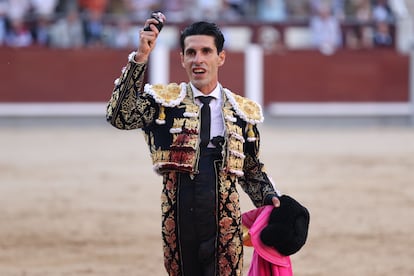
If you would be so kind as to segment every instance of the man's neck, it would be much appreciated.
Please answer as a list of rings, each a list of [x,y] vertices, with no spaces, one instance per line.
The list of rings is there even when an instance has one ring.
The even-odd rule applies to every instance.
[[[217,99],[219,99],[221,98],[220,93],[220,87],[219,83],[208,93],[203,93],[205,92],[201,91],[190,82],[191,88],[193,92],[194,97],[201,96],[208,96],[208,95],[212,96]]]

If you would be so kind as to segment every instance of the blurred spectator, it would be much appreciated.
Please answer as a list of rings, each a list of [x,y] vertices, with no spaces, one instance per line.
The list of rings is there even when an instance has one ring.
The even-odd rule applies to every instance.
[[[87,46],[92,47],[99,47],[103,46],[104,24],[103,19],[104,13],[98,10],[92,10],[87,13],[86,18],[84,23],[85,29],[85,34],[86,42]]]
[[[32,35],[35,43],[39,46],[48,46],[50,41],[50,28],[51,16],[41,15],[40,15],[36,17],[36,21],[33,27],[32,31]]]
[[[81,19],[79,18],[79,14],[76,9],[72,9],[67,12],[65,17],[61,19],[57,22],[51,27],[50,40],[50,44],[52,47],[63,48],[79,48],[84,46],[85,39],[84,35],[84,31]]]
[[[22,19],[11,19],[10,29],[7,33],[6,38],[6,45],[12,47],[24,47],[31,46],[33,39],[31,34],[29,30]]]
[[[332,14],[339,20],[343,20],[345,15],[344,14],[344,5],[345,0],[310,0],[310,3],[311,13],[314,14],[318,12],[318,8],[322,5],[329,5],[331,8]]]
[[[102,14],[106,12],[108,5],[110,0],[78,0],[79,7],[81,12],[92,13],[96,12]]]
[[[118,16],[123,16],[127,15],[128,12],[125,0],[110,0],[107,6],[107,13],[113,17],[116,18],[120,17]]]
[[[30,0],[31,6],[33,10],[34,15],[46,18],[52,18],[55,12],[58,2],[58,0]]]
[[[375,27],[373,41],[375,46],[378,47],[388,47],[393,45],[393,39],[390,30],[390,24],[384,21],[379,21],[375,23]]]
[[[220,12],[222,8],[222,4],[221,0],[197,0],[195,1],[194,2],[195,6],[193,7],[191,15],[192,16],[191,20],[203,20],[214,21],[219,19],[220,17]]]
[[[341,21],[345,19],[345,13],[344,9],[345,3],[346,0],[332,0],[332,7],[334,16],[336,17]]]
[[[130,12],[130,14],[134,20],[138,20],[142,21],[146,20],[151,13],[153,11],[160,10],[161,8],[161,4],[162,4],[160,0],[124,0],[127,8]]]
[[[374,3],[372,10],[372,19],[377,22],[379,21],[391,23],[393,20],[393,14],[387,0],[376,0]]]
[[[168,22],[180,22],[188,20],[190,16],[191,0],[163,0],[162,2],[162,6],[161,10],[166,12],[163,13],[167,16],[166,17]]]
[[[318,14],[321,6],[323,6],[330,5],[332,8],[331,1],[332,0],[309,0],[309,2],[310,10],[311,14]]]
[[[287,19],[287,10],[285,0],[258,0],[257,3],[257,18],[260,20],[267,22],[279,22],[283,21]]]
[[[99,47],[103,46],[104,20],[104,16],[108,8],[109,0],[78,0],[80,10],[84,16],[84,24],[86,44],[89,47]]]
[[[301,20],[308,19],[310,14],[310,5],[309,0],[297,0],[293,1],[291,0],[285,2],[289,17],[292,20]]]
[[[106,44],[113,48],[121,49],[128,48],[132,49],[138,47],[138,41],[139,27],[133,27],[127,17],[121,17],[116,20],[115,26],[108,27]]]
[[[372,48],[372,27],[370,26],[372,19],[372,13],[371,4],[370,0],[345,0],[344,9],[346,18],[353,26],[347,30],[345,34],[347,43],[347,47],[358,49],[359,48]]]
[[[239,21],[244,17],[237,8],[236,8],[228,1],[223,1],[220,9],[220,13],[219,18],[224,21],[231,22],[235,22]]]
[[[392,46],[393,41],[390,29],[390,25],[394,19],[391,9],[386,0],[377,0],[373,7],[372,12],[372,17],[374,21],[374,31],[373,42],[375,46],[380,47],[384,47]]]
[[[56,47],[105,46],[118,48],[135,47],[137,41],[130,38],[131,29],[137,29],[153,10],[161,10],[167,15],[167,21],[173,24],[189,20],[201,20],[237,22],[241,23],[245,20],[255,19],[265,24],[270,23],[287,21],[302,24],[309,22],[309,26],[318,29],[327,28],[314,35],[314,46],[318,40],[328,39],[342,21],[345,33],[345,41],[350,48],[368,48],[374,45],[383,46],[394,44],[394,31],[395,17],[390,7],[401,6],[404,0],[256,0],[0,0],[0,45],[4,44],[7,35],[9,41],[19,33],[20,41],[24,40],[24,30],[30,29],[33,44]],[[255,34],[255,38],[268,49],[280,48],[280,34],[270,29],[265,29]],[[329,5],[332,9],[329,17],[325,18],[316,12],[316,7]],[[55,21],[69,10],[79,12],[74,21],[68,16],[61,20]],[[20,20],[27,23],[25,27],[11,26]],[[340,46],[342,42],[341,37],[338,42],[332,44],[333,50]],[[60,37],[59,32],[67,34]],[[66,39],[73,36],[77,39]],[[79,28],[79,20],[82,24]]]
[[[30,1],[28,0],[8,0],[8,8],[7,17],[12,21],[16,19],[17,20],[23,20],[25,16],[28,12],[30,8]]]
[[[236,14],[238,18],[241,18],[245,16],[246,14],[246,0],[223,0],[223,4],[226,6]]]
[[[7,0],[0,0],[0,47],[4,43],[6,35],[6,12],[8,8],[8,4]]]
[[[317,9],[317,13],[311,17],[310,24],[310,29],[312,37],[312,42],[313,46],[320,50],[322,54],[330,55],[334,53],[336,49],[340,47],[342,43],[342,34],[339,22],[337,18],[333,15],[330,4],[321,4]]]
[[[66,14],[71,10],[75,9],[77,10],[79,9],[78,0],[59,0],[56,9],[55,9],[58,14]]]

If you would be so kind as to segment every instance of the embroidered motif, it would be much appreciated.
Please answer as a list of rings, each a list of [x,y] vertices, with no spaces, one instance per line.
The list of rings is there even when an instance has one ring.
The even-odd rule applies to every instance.
[[[179,150],[186,150],[190,149],[195,151],[197,147],[198,143],[198,135],[191,134],[184,131],[183,133],[175,134],[173,136],[173,142],[171,146],[172,149]]]
[[[181,272],[178,242],[177,227],[176,219],[177,215],[177,175],[175,172],[165,173],[163,180],[163,190],[161,198],[162,204],[162,233],[164,260],[164,265],[167,271],[171,275],[181,275]]]
[[[170,159],[170,151],[164,150],[159,150],[161,149],[154,151],[152,154],[152,160],[153,164],[162,164],[168,162]]]
[[[196,118],[198,117],[199,107],[197,105],[191,104],[186,104],[185,109],[186,107],[186,110],[183,115],[185,117],[192,118]]]
[[[237,114],[245,121],[251,124],[255,124],[262,123],[264,119],[261,106],[252,100],[246,98],[233,93],[225,88],[223,89],[234,108]]]
[[[173,123],[172,129],[181,129],[182,131],[183,125],[184,127],[185,121],[187,119],[183,118],[174,118]]]
[[[236,187],[236,179],[232,178],[225,174],[220,174],[219,199],[219,226],[220,224],[218,251],[218,275],[241,275],[242,267],[242,258],[243,251],[241,229],[240,230],[241,220],[241,214],[239,204],[239,196]]]
[[[174,107],[180,104],[184,98],[186,94],[186,84],[182,83],[179,85],[175,83],[171,83],[167,85],[158,84],[154,85],[146,84],[144,88],[144,91],[152,96],[156,102],[166,107]]]
[[[229,150],[234,151],[236,151],[240,153],[243,152],[243,143],[242,141],[238,139],[233,139],[236,137],[230,137],[228,144]]]
[[[192,134],[197,134],[199,133],[198,128],[199,130],[199,123],[198,118],[191,117],[193,118],[175,118],[174,121],[172,129],[181,129],[187,133]]]

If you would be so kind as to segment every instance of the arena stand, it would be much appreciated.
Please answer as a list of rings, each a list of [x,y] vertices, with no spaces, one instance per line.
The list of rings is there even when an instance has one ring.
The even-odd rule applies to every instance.
[[[235,23],[224,25],[223,30],[228,38],[228,60],[222,69],[221,82],[226,87],[230,87],[234,92],[250,97],[263,105],[265,111],[271,116],[277,119],[292,117],[379,117],[398,118],[405,122],[414,121],[410,74],[410,54],[396,50],[395,42],[391,47],[362,49],[341,48],[331,55],[325,55],[309,45],[309,35],[305,21],[264,25],[256,23],[239,24]],[[113,81],[118,77],[131,49],[115,49],[107,47],[72,49],[59,49],[34,46],[23,48],[4,47],[0,48],[0,70],[3,82],[0,97],[0,116],[5,117],[34,116],[103,116],[105,112],[105,104],[113,87]],[[150,61],[148,80],[152,83],[186,81],[185,73],[180,66],[177,36],[184,23],[178,23],[161,32],[160,41]],[[262,37],[263,33],[271,29],[275,30],[273,34],[266,33],[275,40],[269,41]],[[340,26],[345,31],[354,27],[351,22]],[[392,32],[395,38],[396,30],[393,25]]]

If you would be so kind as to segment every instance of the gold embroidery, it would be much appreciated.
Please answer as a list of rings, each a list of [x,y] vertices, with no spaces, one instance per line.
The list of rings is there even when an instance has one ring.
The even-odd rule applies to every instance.
[[[157,150],[153,152],[152,156],[152,160],[153,164],[155,164],[167,162],[170,160],[170,151],[166,150]]]
[[[237,140],[232,137],[229,139],[229,143],[228,146],[230,151],[236,151],[242,153],[243,151],[243,143],[239,140]]]
[[[197,105],[193,104],[187,104],[186,107],[186,111],[184,112],[191,114],[196,114],[197,116],[199,109],[199,107]]]
[[[234,134],[238,135],[242,137],[243,135],[242,128],[239,126],[231,122],[227,122],[226,124],[229,132],[230,134]]]
[[[181,150],[190,148],[194,150],[198,149],[197,148],[198,142],[198,136],[193,134],[184,133],[180,133],[178,134],[174,134],[173,136],[173,140],[172,147],[176,148],[178,150],[179,147]]]
[[[240,118],[249,123],[254,124],[261,123],[264,119],[261,106],[255,102],[251,100],[233,93],[229,90],[227,89],[223,89],[236,112],[240,117]]]
[[[243,168],[243,163],[244,159],[240,158],[230,154],[228,160],[229,163],[228,166],[231,169],[240,170],[240,172]]]
[[[198,133],[199,123],[200,122],[196,119],[192,119],[194,120],[187,119],[189,120],[186,120],[185,125],[185,129],[186,129],[193,133]]]
[[[184,118],[174,118],[173,123],[173,128],[176,129],[182,129],[183,126],[186,119]]]
[[[152,86],[152,88],[156,94],[158,96],[162,98],[168,103],[177,98],[180,94],[181,89],[179,85],[175,83],[171,83],[169,84],[165,86],[166,85],[157,84]]]
[[[166,85],[160,84],[156,84],[152,85],[148,84],[145,85],[144,91],[152,96],[156,102],[164,106],[169,107],[173,107],[179,105],[184,98],[186,94],[186,84],[182,83],[180,86],[176,83],[171,83]]]

